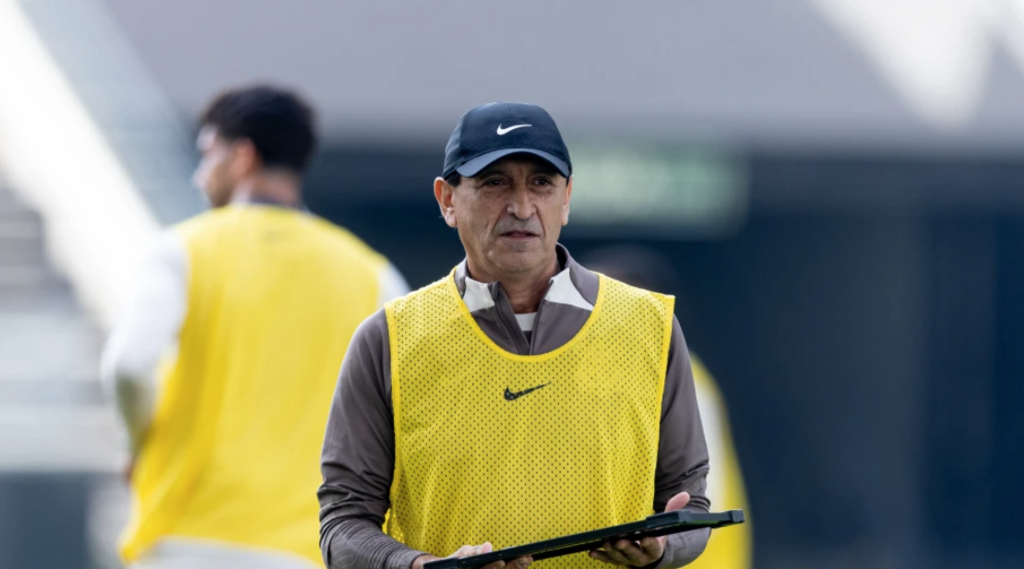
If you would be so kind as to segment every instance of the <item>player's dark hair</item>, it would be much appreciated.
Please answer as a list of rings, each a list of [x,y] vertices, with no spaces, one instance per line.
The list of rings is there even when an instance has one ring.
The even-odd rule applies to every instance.
[[[454,188],[461,184],[462,178],[461,174],[457,172],[453,172],[444,178],[447,183]]]
[[[317,144],[317,137],[314,126],[315,114],[311,106],[293,92],[265,85],[257,85],[225,91],[217,96],[202,114],[199,124],[216,128],[218,135],[228,140],[246,139],[252,142],[265,167],[275,168],[286,168],[300,174],[306,171]]]

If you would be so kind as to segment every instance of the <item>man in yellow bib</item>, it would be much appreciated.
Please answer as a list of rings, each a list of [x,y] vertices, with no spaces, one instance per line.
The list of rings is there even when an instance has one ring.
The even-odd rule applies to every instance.
[[[299,569],[324,566],[317,542],[318,456],[337,373],[350,338],[360,322],[389,299],[408,291],[403,280],[387,261],[349,233],[309,214],[301,205],[301,179],[315,146],[312,110],[294,94],[265,86],[229,91],[216,99],[202,117],[198,146],[204,156],[194,178],[215,208],[171,229],[161,239],[140,278],[137,294],[110,337],[104,356],[104,377],[114,392],[131,440],[133,510],[121,544],[125,562],[137,569]]]
[[[442,176],[435,181],[434,192],[446,223],[458,231],[467,259],[439,281],[391,303],[361,324],[346,355],[330,415],[322,454],[321,549],[331,569],[417,569],[438,556],[462,556],[640,519],[659,511],[686,508],[707,511],[705,491],[708,458],[684,336],[673,314],[673,298],[629,286],[584,269],[557,242],[562,226],[568,222],[572,189],[570,157],[552,117],[538,106],[499,102],[476,107],[463,116],[448,142]],[[707,543],[708,529],[634,542],[623,540],[593,551],[538,562],[545,567],[598,567],[605,563],[654,568],[683,566],[697,558]],[[526,556],[508,564],[524,568],[533,561]]]

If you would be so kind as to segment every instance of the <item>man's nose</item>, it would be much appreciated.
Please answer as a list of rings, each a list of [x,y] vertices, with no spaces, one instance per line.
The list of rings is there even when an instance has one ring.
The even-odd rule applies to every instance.
[[[533,216],[535,212],[535,208],[528,190],[524,187],[518,187],[513,190],[507,209],[507,212],[519,219],[523,220],[528,219]]]

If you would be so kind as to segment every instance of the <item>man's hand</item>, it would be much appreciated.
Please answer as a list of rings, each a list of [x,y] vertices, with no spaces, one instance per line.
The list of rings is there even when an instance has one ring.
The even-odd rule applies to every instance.
[[[484,566],[480,569],[503,569],[507,567],[509,569],[526,569],[533,561],[532,556],[524,556],[507,562],[499,561]],[[488,542],[476,546],[468,545],[460,547],[457,551],[447,557],[460,558],[483,554],[493,551],[493,546]],[[430,555],[421,555],[414,560],[411,569],[422,569],[425,563],[439,559],[440,558]]]
[[[644,538],[639,543],[623,539],[612,543],[604,543],[601,548],[590,552],[589,557],[610,564],[622,566],[645,567],[661,560],[664,553],[666,536]],[[680,510],[688,504],[690,497],[686,491],[672,497],[666,505],[665,512]]]

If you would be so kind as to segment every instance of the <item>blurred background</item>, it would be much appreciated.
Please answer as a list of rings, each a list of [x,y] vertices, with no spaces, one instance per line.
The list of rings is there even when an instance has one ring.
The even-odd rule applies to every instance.
[[[113,544],[127,505],[117,421],[97,382],[99,350],[139,260],[162,227],[201,211],[204,202],[187,181],[195,162],[194,119],[206,101],[225,87],[262,80],[299,88],[319,108],[324,143],[305,190],[310,210],[350,229],[390,258],[415,288],[433,281],[463,258],[458,238],[440,219],[431,191],[448,135],[465,109],[492,100],[529,101],[548,108],[566,136],[576,169],[572,220],[561,239],[578,258],[613,245],[669,261],[686,339],[720,384],[755,518],[755,568],[1007,568],[1024,566],[1024,312],[1024,0],[682,0],[546,2],[255,0],[0,0],[0,568],[118,568]]]

